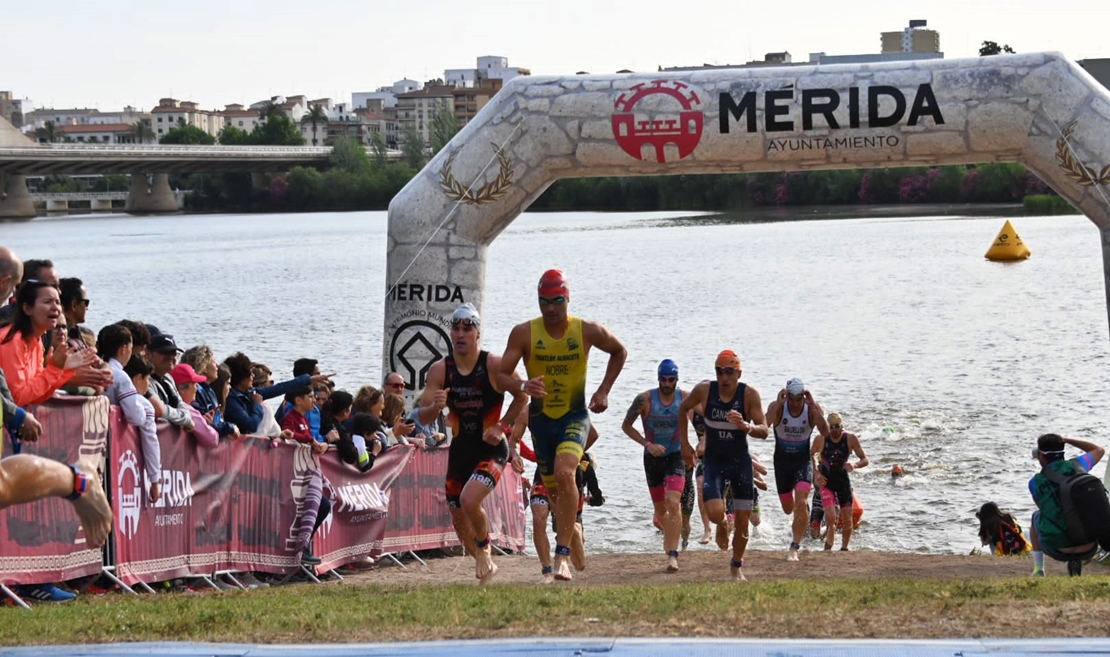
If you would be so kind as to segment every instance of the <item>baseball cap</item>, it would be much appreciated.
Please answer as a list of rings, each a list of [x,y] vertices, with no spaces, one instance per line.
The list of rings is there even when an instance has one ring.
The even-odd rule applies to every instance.
[[[786,384],[786,389],[789,395],[800,395],[804,393],[805,387],[801,379],[795,377],[790,379]]]
[[[169,373],[174,382],[179,385],[187,383],[201,383],[206,382],[207,378],[196,373],[192,366],[186,363],[180,363],[171,369]]]
[[[480,326],[481,322],[480,315],[475,307],[472,303],[468,302],[459,306],[454,312],[452,316],[452,323],[463,320],[468,320],[473,324]]]
[[[148,350],[152,352],[159,353],[183,352],[183,350],[178,348],[174,340],[173,336],[169,334],[160,333],[152,337]]]
[[[740,360],[737,354],[733,350],[727,349],[722,351],[716,356],[715,367],[724,367],[729,366],[740,367]]]
[[[538,293],[545,296],[550,295],[567,295],[569,291],[567,280],[563,272],[557,269],[551,269],[544,272],[539,281],[538,288]]]
[[[660,377],[665,376],[678,376],[678,368],[675,362],[671,359],[664,359],[659,363],[657,375]]]

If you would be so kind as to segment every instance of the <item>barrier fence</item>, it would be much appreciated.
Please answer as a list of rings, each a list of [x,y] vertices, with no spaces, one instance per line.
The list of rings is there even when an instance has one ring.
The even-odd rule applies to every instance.
[[[410,446],[393,446],[379,456],[368,474],[340,462],[333,449],[319,457],[307,446],[250,436],[210,448],[200,448],[188,433],[160,422],[162,500],[152,504],[139,440],[134,429],[104,397],[57,398],[33,410],[45,427],[39,443],[25,444],[24,451],[70,463],[82,455],[106,466],[104,481],[115,514],[113,536],[106,551],[85,549],[77,517],[68,501],[53,498],[0,511],[0,584],[29,584],[55,582],[98,573],[102,567],[114,567],[116,575],[128,585],[227,571],[292,572],[299,568],[299,553],[305,547],[323,494],[332,502],[332,512],[317,531],[313,551],[322,561],[316,572],[325,572],[361,557],[457,545],[444,492],[447,449],[422,451]],[[525,523],[519,476],[509,468],[485,504],[493,544],[516,551],[524,548]]]

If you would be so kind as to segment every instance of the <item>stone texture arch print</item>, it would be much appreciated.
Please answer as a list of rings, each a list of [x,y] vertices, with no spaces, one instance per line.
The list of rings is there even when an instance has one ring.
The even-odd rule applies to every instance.
[[[428,365],[442,355],[450,314],[463,300],[482,307],[487,246],[557,178],[574,177],[782,171],[1010,162],[1021,162],[1102,229],[1104,262],[1110,267],[1110,165],[1110,93],[1073,62],[1054,52],[974,58],[848,65],[693,70],[686,72],[592,76],[524,76],[513,79],[393,200],[389,208],[384,369],[405,375],[410,392],[421,389]]]

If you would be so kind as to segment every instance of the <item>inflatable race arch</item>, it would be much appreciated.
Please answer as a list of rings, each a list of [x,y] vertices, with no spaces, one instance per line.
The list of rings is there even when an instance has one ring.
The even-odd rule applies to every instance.
[[[1105,270],[1110,276],[1110,93],[1073,62],[1054,52],[949,60],[908,61],[876,64],[717,69],[641,74],[516,77],[391,201],[389,212],[383,368],[404,375],[409,393],[423,388],[428,367],[448,351],[450,314],[464,300],[482,308],[487,248],[503,229],[558,178],[579,177],[782,171],[1009,162],[1021,162],[1100,227]],[[541,272],[522,277],[530,286]]]

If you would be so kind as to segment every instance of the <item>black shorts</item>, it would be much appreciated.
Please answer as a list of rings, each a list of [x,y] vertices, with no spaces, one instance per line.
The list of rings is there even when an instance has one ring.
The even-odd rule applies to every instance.
[[[813,478],[812,474],[812,461],[808,456],[798,457],[784,457],[774,456],[773,463],[777,492],[779,496],[792,495],[795,489],[800,484],[804,484],[806,491],[811,490]]]
[[[492,490],[498,482],[508,460],[509,451],[507,441],[503,439],[496,447],[482,441],[479,446],[471,441],[461,442],[456,439],[450,446],[445,484],[447,502],[451,508],[459,508],[461,495],[464,487],[470,481],[476,481]]]
[[[681,453],[676,452],[657,457],[644,453],[643,462],[648,490],[663,489],[667,482],[668,478],[685,478],[685,465]]]

